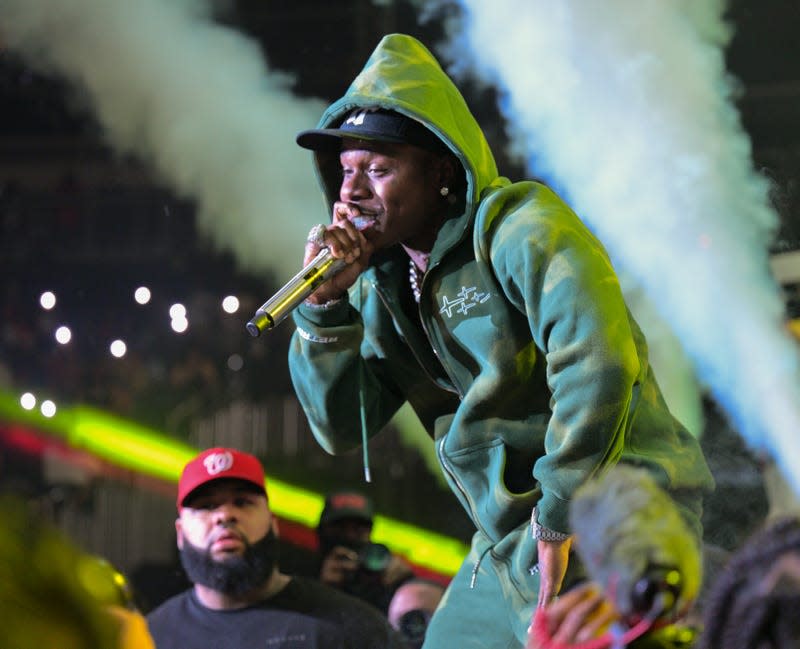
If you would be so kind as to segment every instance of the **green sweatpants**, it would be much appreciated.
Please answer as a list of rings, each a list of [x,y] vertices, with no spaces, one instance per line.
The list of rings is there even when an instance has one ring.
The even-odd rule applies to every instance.
[[[450,584],[427,630],[423,649],[524,649],[527,639],[527,632],[537,603],[539,583],[539,574],[530,572],[537,562],[537,543],[532,537],[530,523],[526,522],[495,543],[481,532],[475,532],[469,554]],[[675,503],[698,543],[702,538],[702,498],[695,492],[680,494],[683,498]],[[586,571],[575,553],[570,555],[567,572],[562,585],[562,593],[586,577]]]
[[[471,550],[451,582],[428,628],[423,649],[523,649],[527,639],[527,632],[536,606],[539,586],[539,576],[530,572],[537,562],[536,541],[532,538],[530,524],[526,522],[495,544],[481,532],[476,532],[472,539]],[[569,584],[580,578],[583,570],[576,557],[572,557],[564,584]]]

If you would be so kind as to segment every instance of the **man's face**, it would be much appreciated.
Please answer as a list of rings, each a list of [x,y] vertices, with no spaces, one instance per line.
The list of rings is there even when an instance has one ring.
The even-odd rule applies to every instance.
[[[178,547],[182,549],[185,542],[206,551],[213,560],[220,561],[243,555],[248,545],[255,543],[263,538],[273,525],[273,519],[264,494],[256,492],[248,483],[238,480],[218,480],[200,488],[196,494],[192,494],[181,509],[176,525]]]
[[[344,138],[340,155],[342,178],[340,189],[340,200],[355,209],[358,214],[369,218],[370,225],[363,232],[366,238],[378,248],[384,248],[400,243],[419,250],[428,250],[435,239],[436,230],[447,212],[447,203],[440,194],[441,187],[447,183],[442,158],[412,145],[363,141]]]
[[[346,518],[326,523],[319,528],[318,532],[322,551],[326,555],[334,546],[342,546],[357,550],[362,548],[370,542],[372,524],[365,520],[354,518]]]
[[[277,570],[278,544],[275,524],[267,505],[266,497],[244,482],[237,480],[221,480],[204,487],[196,494],[192,494],[183,508],[176,524],[181,562],[191,582],[234,597],[243,596],[265,585]]]

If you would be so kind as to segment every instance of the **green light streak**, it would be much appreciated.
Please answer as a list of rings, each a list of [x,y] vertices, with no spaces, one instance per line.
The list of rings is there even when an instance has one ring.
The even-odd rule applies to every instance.
[[[59,409],[53,417],[45,417],[37,410],[28,411],[21,407],[17,396],[0,391],[0,420],[26,425],[63,440],[73,448],[86,451],[116,466],[167,481],[177,483],[182,468],[199,450],[159,432],[136,423],[84,405]],[[403,555],[414,564],[447,575],[454,575],[468,551],[467,546],[457,540],[390,518],[378,515],[374,518],[373,541],[387,545],[393,552]],[[271,509],[279,517],[315,529],[324,501],[324,495],[269,477],[267,483]]]

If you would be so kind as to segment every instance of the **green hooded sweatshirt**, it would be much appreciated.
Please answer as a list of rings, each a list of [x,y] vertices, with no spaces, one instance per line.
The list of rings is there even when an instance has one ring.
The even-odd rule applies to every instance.
[[[576,488],[588,478],[621,461],[645,467],[682,506],[699,537],[702,495],[714,485],[698,443],[668,411],[649,365],[645,339],[624,303],[617,277],[601,244],[561,199],[540,182],[511,182],[498,174],[488,143],[458,90],[428,50],[412,37],[397,34],[384,37],[345,95],[330,106],[319,121],[319,128],[336,127],[353,108],[376,106],[391,109],[422,122],[446,143],[465,169],[466,189],[458,210],[440,229],[422,286],[419,312],[422,328],[401,307],[408,294],[408,257],[401,248],[381,252],[350,290],[349,297],[324,309],[302,305],[292,314],[297,326],[289,353],[291,376],[315,437],[329,453],[340,453],[362,444],[362,411],[368,436],[378,433],[407,399],[435,440],[438,455],[448,482],[479,530],[494,544],[530,518],[535,505],[541,526],[569,533],[568,505]],[[339,191],[338,156],[315,154],[316,168],[331,211]]]

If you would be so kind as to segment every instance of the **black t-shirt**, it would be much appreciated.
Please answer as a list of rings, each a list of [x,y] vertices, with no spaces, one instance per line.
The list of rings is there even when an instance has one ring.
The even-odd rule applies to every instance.
[[[311,579],[294,576],[283,590],[260,603],[246,608],[230,610],[210,610],[199,602],[191,589],[169,599],[147,616],[148,627],[158,649],[393,649],[402,647],[401,640],[389,625],[385,617],[372,606]]]

